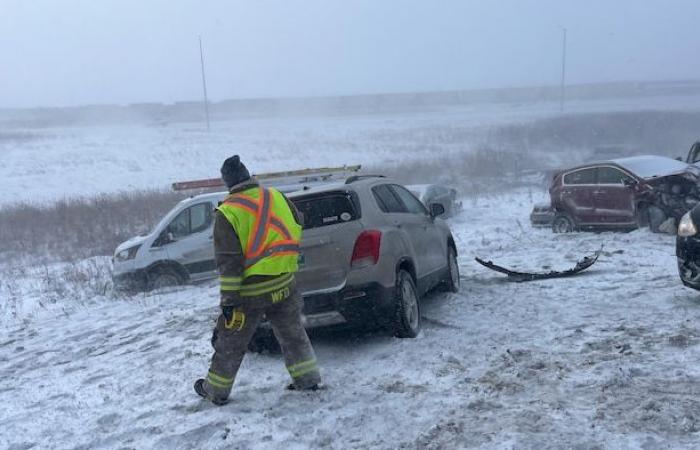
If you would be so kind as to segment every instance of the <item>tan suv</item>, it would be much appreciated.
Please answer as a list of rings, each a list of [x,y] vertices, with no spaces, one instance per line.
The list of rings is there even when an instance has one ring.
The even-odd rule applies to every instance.
[[[298,277],[303,293],[307,328],[343,324],[377,324],[389,328],[398,337],[415,337],[421,328],[420,298],[427,292],[438,287],[455,292],[459,289],[459,273],[456,246],[448,225],[438,216],[445,212],[441,204],[431,205],[431,211],[403,186],[389,179],[381,177],[352,177],[342,184],[335,184],[290,194],[289,197],[304,215],[304,232],[302,242],[301,269]],[[270,342],[272,336],[263,324],[252,344],[253,350]]]

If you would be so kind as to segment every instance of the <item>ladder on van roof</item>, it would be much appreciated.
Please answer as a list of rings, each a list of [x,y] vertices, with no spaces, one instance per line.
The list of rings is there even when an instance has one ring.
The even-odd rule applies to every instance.
[[[361,169],[361,165],[355,165],[351,166],[328,167],[318,168],[311,168],[296,170],[254,174],[252,175],[264,184],[278,188],[287,192],[302,189],[307,186],[321,184],[333,181],[343,181],[356,174]],[[225,188],[225,184],[221,178],[213,178],[209,179],[205,179],[177,182],[173,183],[171,188],[175,191],[182,191],[200,189],[206,189]]]

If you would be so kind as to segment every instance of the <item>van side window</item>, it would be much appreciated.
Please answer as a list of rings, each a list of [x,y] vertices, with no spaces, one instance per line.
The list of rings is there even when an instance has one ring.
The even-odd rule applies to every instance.
[[[596,172],[597,168],[586,168],[569,173],[564,176],[564,185],[579,185],[596,184]]]
[[[391,185],[390,188],[400,199],[405,206],[409,213],[417,214],[428,215],[428,212],[426,208],[416,197],[403,187],[398,185]]]
[[[600,167],[598,170],[598,184],[612,184],[621,185],[634,180],[631,177],[620,170],[616,168],[612,167]]]
[[[212,208],[210,203],[200,203],[184,210],[178,214],[168,226],[168,232],[172,233],[174,238],[180,238],[188,235],[206,230],[212,222]]]
[[[189,208],[179,213],[168,226],[168,230],[176,239],[185,236],[189,234],[190,209]]]
[[[209,226],[211,222],[212,216],[212,209],[211,204],[207,203],[202,203],[189,208],[191,210],[190,225],[191,228],[190,233],[195,233],[206,230]]]
[[[404,213],[409,212],[390,189],[388,185],[380,185],[372,188],[373,195],[381,211],[385,213]]]

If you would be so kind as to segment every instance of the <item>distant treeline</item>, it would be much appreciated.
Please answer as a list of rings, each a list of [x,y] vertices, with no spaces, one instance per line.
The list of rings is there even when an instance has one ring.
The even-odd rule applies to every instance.
[[[561,90],[558,86],[533,87],[429,92],[373,94],[326,97],[291,98],[259,98],[227,100],[209,103],[210,117],[214,121],[245,117],[292,116],[299,115],[335,115],[403,112],[441,106],[502,102],[512,103],[549,102],[559,102]],[[60,108],[0,109],[0,127],[36,128],[58,126],[135,123],[153,125],[165,125],[175,122],[204,121],[203,101],[184,101],[170,104],[158,103],[136,103],[128,105],[94,105]],[[675,81],[671,82],[625,82],[572,85],[566,87],[566,100],[590,100],[597,99],[700,94],[700,81]]]

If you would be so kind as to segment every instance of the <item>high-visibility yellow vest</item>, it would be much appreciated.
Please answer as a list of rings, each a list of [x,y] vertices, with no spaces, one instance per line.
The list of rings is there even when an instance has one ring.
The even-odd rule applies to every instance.
[[[263,275],[274,276],[298,271],[298,259],[302,228],[296,221],[283,195],[275,189],[260,187],[255,187],[228,196],[218,208],[231,224],[238,235],[245,260],[243,278],[255,275]]]

